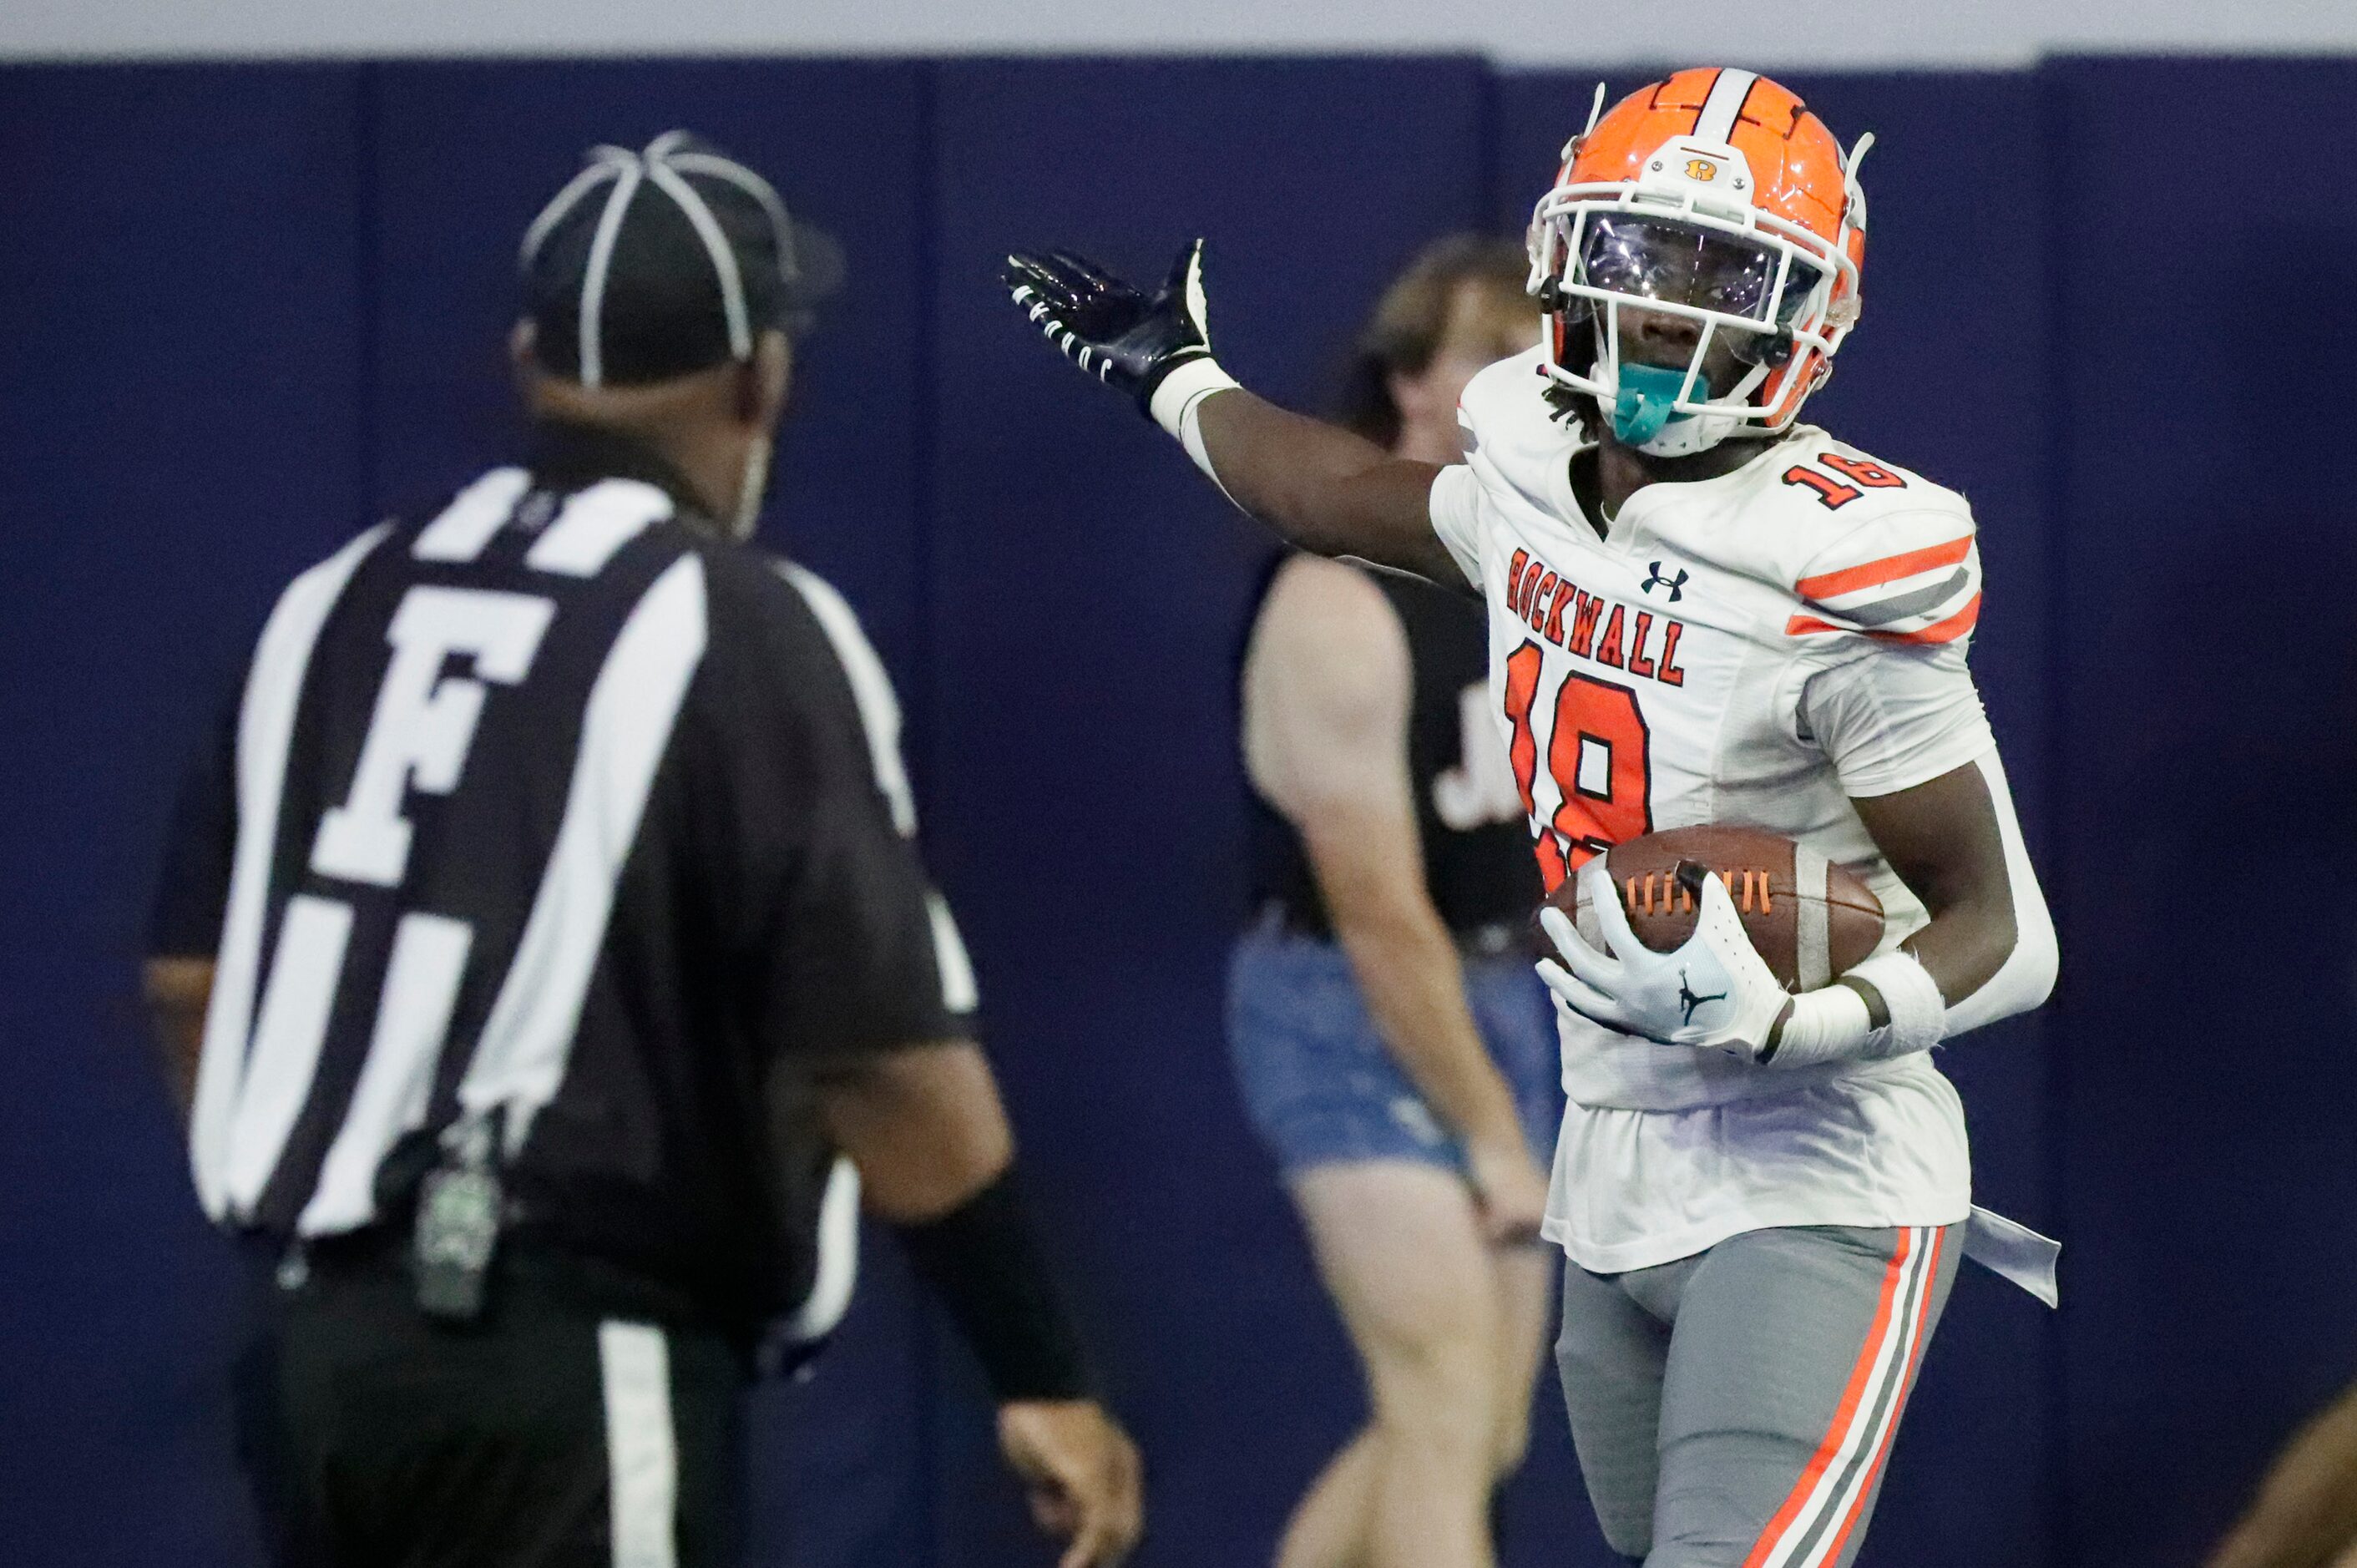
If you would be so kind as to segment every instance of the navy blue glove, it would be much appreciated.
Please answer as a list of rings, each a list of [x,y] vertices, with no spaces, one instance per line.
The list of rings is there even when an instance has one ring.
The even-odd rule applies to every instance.
[[[1016,304],[1069,359],[1102,381],[1129,393],[1150,416],[1153,392],[1174,369],[1211,356],[1202,275],[1202,241],[1198,238],[1183,246],[1163,288],[1150,296],[1070,252],[1009,254],[1002,277]]]

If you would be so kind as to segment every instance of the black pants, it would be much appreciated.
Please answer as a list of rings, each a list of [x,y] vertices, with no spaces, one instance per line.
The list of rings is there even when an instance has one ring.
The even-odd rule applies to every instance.
[[[316,1269],[301,1286],[276,1291],[265,1342],[248,1361],[245,1444],[287,1568],[713,1568],[737,1562],[741,1540],[745,1359],[722,1335],[606,1310],[616,1303],[587,1298],[566,1273],[503,1266],[485,1319],[457,1329],[421,1316],[397,1257],[374,1257]]]

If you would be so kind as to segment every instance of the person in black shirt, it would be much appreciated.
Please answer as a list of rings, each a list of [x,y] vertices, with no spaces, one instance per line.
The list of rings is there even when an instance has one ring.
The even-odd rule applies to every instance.
[[[1550,1264],[1534,1246],[1547,1197],[1541,1165],[1559,1119],[1551,1015],[1521,935],[1541,891],[1512,769],[1488,714],[1485,630],[1476,605],[1420,580],[1297,554],[1279,564],[1254,618],[1243,678],[1243,752],[1255,793],[1253,870],[1261,918],[1233,950],[1228,1032],[1243,1100],[1303,1218],[1323,1276],[1366,1367],[1372,1422],[1329,1466],[1293,1515],[1278,1557],[1282,1568],[1337,1568],[1360,1563],[1469,1568],[1491,1561],[1483,1509],[1494,1485],[1519,1465],[1550,1297]],[[1475,371],[1530,346],[1537,324],[1522,292],[1524,260],[1511,243],[1466,235],[1431,245],[1388,291],[1364,334],[1350,390],[1353,426],[1405,456],[1458,462],[1456,399]]]
[[[751,170],[676,132],[639,151],[601,147],[527,231],[515,358],[538,436],[526,459],[483,474],[437,509],[370,530],[285,589],[254,649],[234,711],[182,800],[145,976],[189,1121],[192,1167],[204,1209],[274,1269],[256,1448],[274,1454],[269,1499],[293,1563],[710,1564],[735,1561],[740,1402],[767,1326],[795,1306],[812,1271],[810,1173],[839,1148],[979,1355],[998,1395],[1001,1444],[1071,1568],[1120,1561],[1140,1528],[1136,1452],[1099,1404],[1015,1191],[1009,1129],[970,1025],[974,986],[952,920],[920,865],[890,684],[847,606],[812,574],[747,546],[791,369],[788,325],[820,283],[775,192]]]

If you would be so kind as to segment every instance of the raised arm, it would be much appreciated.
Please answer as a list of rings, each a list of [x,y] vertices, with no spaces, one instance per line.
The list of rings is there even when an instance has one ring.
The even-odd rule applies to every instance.
[[[1338,426],[1284,410],[1241,388],[1211,357],[1200,239],[1184,247],[1164,288],[1150,296],[1069,252],[1010,255],[1004,278],[1017,305],[1081,369],[1134,397],[1143,411],[1183,444],[1193,460],[1236,504],[1298,547],[1323,555],[1351,555],[1459,587],[1465,577],[1430,524],[1428,496],[1439,466],[1394,457],[1373,444]]]

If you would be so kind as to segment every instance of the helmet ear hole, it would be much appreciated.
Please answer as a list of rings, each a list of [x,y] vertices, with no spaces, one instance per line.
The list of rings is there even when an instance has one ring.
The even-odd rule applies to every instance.
[[[1557,316],[1566,323],[1575,323],[1587,319],[1593,314],[1593,301],[1567,293],[1555,278],[1549,278],[1540,285],[1535,296],[1543,310]]]

